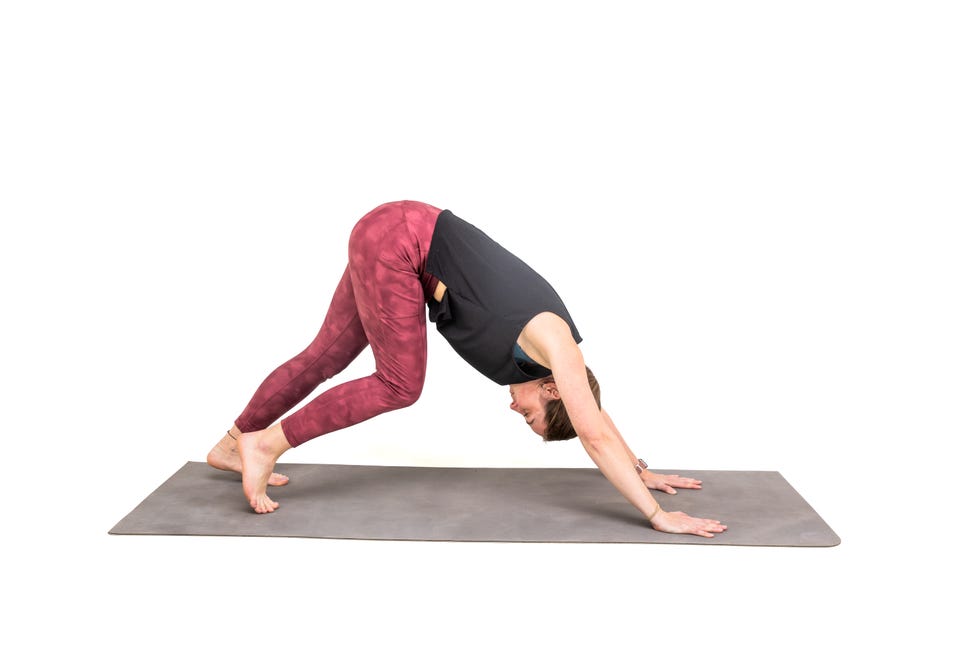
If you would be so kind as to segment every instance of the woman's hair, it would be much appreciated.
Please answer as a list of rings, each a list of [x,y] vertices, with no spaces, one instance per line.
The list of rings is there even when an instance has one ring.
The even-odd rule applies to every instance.
[[[561,399],[555,399],[548,402],[545,407],[546,417],[545,441],[569,440],[577,436],[567,412]],[[589,385],[597,404],[601,411],[600,390],[598,382],[590,369],[586,366],[586,372]],[[554,382],[554,377],[549,377],[543,381]]]

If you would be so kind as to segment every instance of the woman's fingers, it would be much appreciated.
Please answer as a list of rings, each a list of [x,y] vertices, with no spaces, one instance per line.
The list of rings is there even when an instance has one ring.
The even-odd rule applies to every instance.
[[[716,520],[700,519],[699,529],[695,534],[707,537],[714,537],[714,533],[720,533],[726,531],[727,527]]]
[[[671,491],[672,488],[693,489],[701,489],[702,484],[701,480],[687,477],[682,477],[675,474],[669,475],[659,474],[651,472],[644,472],[644,478],[648,487],[675,495],[676,491]]]
[[[684,533],[707,537],[714,537],[714,533],[721,533],[727,530],[727,526],[715,519],[711,519],[692,517],[681,511],[675,511],[668,514],[675,527],[671,529],[667,532]]]
[[[686,477],[681,477],[677,475],[668,475],[666,478],[666,482],[673,487],[678,487],[688,489],[700,489],[701,487],[702,481],[697,479]]]

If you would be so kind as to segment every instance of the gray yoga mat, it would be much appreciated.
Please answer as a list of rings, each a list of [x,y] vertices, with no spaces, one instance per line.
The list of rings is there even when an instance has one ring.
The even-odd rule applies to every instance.
[[[725,544],[729,545],[835,547],[841,540],[777,471],[661,471],[702,479],[702,490],[679,490],[678,495],[654,494],[665,510],[721,520],[729,529],[713,538],[667,534],[655,531],[595,468],[455,468],[304,464],[278,464],[276,470],[290,476],[290,484],[268,490],[281,507],[272,514],[253,514],[244,496],[239,475],[215,470],[201,462],[188,462],[110,530],[111,534],[310,537],[315,538],[447,541]]]

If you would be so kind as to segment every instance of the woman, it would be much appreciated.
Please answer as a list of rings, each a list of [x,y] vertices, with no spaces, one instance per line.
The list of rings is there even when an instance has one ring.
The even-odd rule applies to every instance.
[[[700,489],[699,480],[654,474],[629,450],[608,414],[601,409],[598,384],[585,363],[578,344],[582,339],[556,291],[526,264],[471,225],[451,213],[420,202],[404,201],[381,205],[362,218],[351,232],[348,264],[336,290],[321,329],[307,349],[269,374],[229,431],[208,455],[208,463],[218,469],[241,472],[244,492],[256,513],[273,512],[279,505],[267,495],[267,486],[283,485],[289,480],[272,469],[283,452],[318,436],[415,403],[421,393],[427,363],[425,305],[438,330],[467,362],[496,383],[510,386],[511,408],[521,414],[532,430],[547,441],[578,437],[602,473],[658,530],[711,537],[727,528],[717,521],[662,510],[647,488],[676,493],[675,487]],[[376,362],[376,373],[331,388],[280,422],[275,422],[326,380],[343,370],[370,343]]]

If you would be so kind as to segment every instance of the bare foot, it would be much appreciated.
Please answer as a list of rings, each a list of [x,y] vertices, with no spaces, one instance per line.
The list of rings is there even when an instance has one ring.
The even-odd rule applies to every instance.
[[[261,514],[272,512],[280,506],[266,494],[266,489],[276,461],[281,454],[290,448],[280,425],[277,424],[265,430],[242,434],[237,440],[242,467],[242,476],[243,490],[254,511]]]
[[[226,433],[210,452],[207,457],[207,464],[219,470],[241,473],[241,461],[236,439]],[[275,486],[283,486],[289,482],[289,477],[278,473],[272,473],[269,478],[268,485]]]

